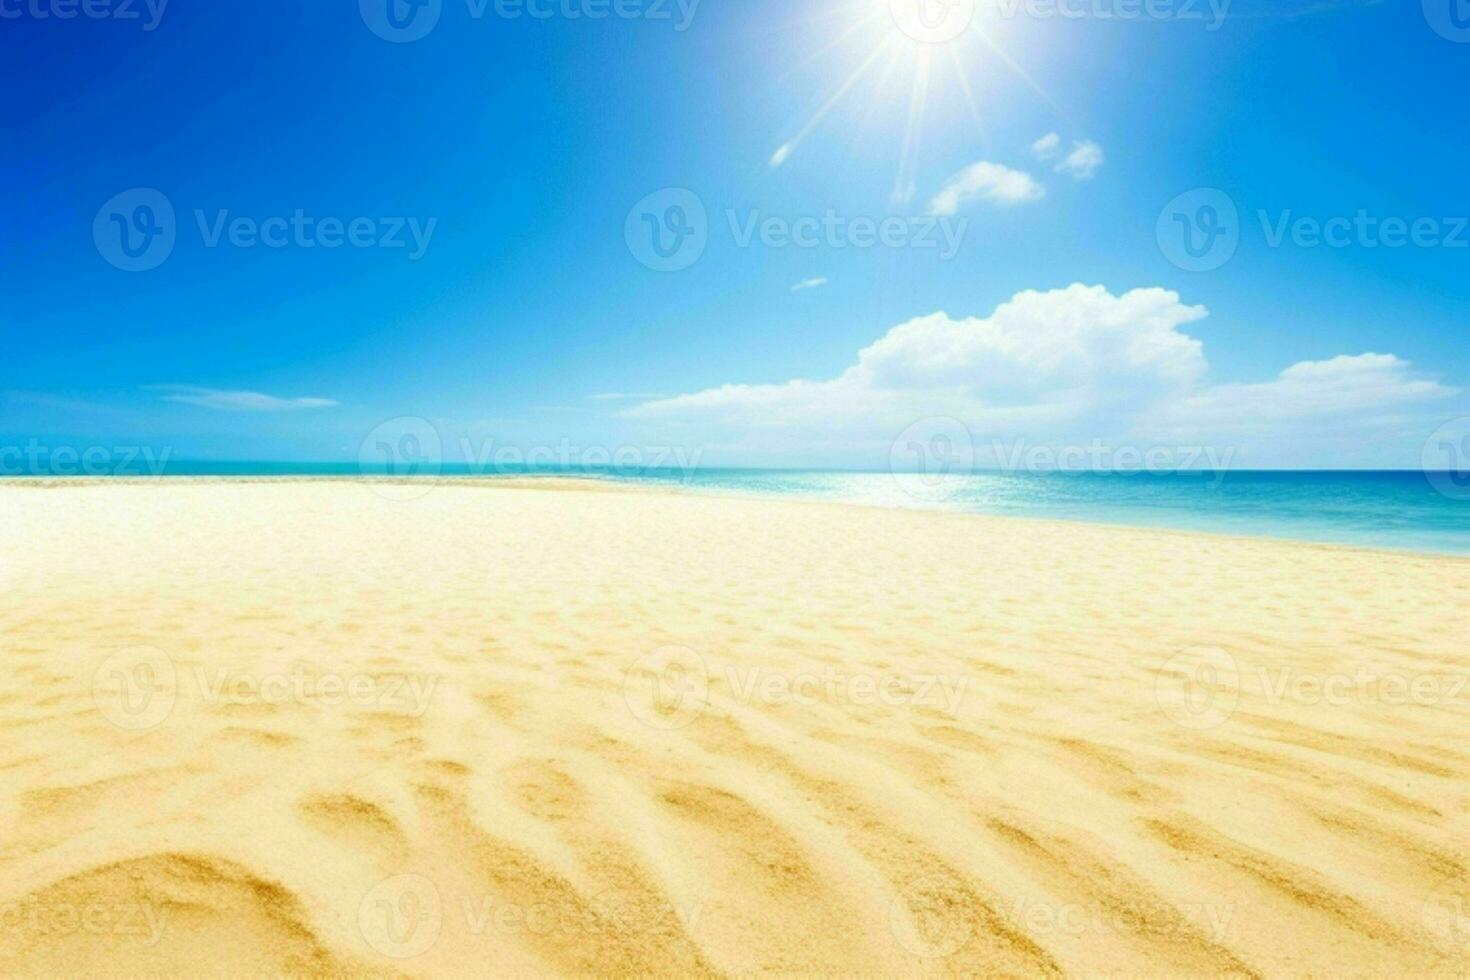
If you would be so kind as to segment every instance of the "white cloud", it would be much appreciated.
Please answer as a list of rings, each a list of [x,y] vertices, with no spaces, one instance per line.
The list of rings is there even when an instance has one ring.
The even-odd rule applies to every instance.
[[[952,216],[962,207],[979,199],[1005,205],[1011,205],[1032,202],[1044,196],[1046,190],[1029,174],[990,162],[980,161],[952,176],[928,205],[928,213],[937,216]]]
[[[146,390],[158,392],[163,400],[224,411],[249,412],[281,412],[335,407],[339,405],[338,401],[322,398],[282,398],[251,391],[220,390],[188,385],[149,385]]]
[[[588,396],[588,400],[607,402],[612,401],[645,400],[656,399],[664,396],[654,393],[627,393],[615,392],[613,393],[599,393]]]
[[[1060,143],[1060,136],[1056,133],[1049,133],[1036,141],[1031,146],[1031,150],[1036,159],[1040,161],[1046,161],[1054,158]]]
[[[829,279],[825,277],[813,277],[801,281],[794,285],[790,291],[797,292],[823,287],[829,284]]]
[[[1054,171],[1070,176],[1075,180],[1082,181],[1091,179],[1105,161],[1105,154],[1101,147],[1092,140],[1074,142],[1072,150],[1068,154],[1056,167]]]
[[[983,449],[988,440],[1028,440],[1036,444],[1077,445],[1099,438],[1118,444],[1199,445],[1201,439],[1243,451],[1242,460],[1262,465],[1330,465],[1338,448],[1350,446],[1354,433],[1372,432],[1382,441],[1382,411],[1445,413],[1442,402],[1456,391],[1415,374],[1411,365],[1389,354],[1366,354],[1298,364],[1259,384],[1210,384],[1203,344],[1182,329],[1208,315],[1205,307],[1186,305],[1176,292],[1146,287],[1115,296],[1103,287],[1077,284],[1062,290],[1021,292],[985,318],[955,319],[942,311],[899,325],[858,353],[852,366],[828,381],[798,379],[776,384],[732,384],[631,407],[623,417],[683,425],[712,443],[768,455],[810,454],[814,447],[833,446],[871,463],[882,462],[893,437],[916,420],[939,415],[963,419]],[[1405,428],[1405,440],[1422,428],[1417,421]],[[1416,457],[1431,424],[1412,448]]]

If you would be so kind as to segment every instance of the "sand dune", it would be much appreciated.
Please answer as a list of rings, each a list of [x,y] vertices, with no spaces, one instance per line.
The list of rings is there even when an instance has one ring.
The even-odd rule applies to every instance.
[[[0,973],[477,975],[843,973],[873,975],[1466,975],[1470,955],[1470,560],[1182,534],[546,483],[424,486],[417,492],[345,481],[0,485]]]

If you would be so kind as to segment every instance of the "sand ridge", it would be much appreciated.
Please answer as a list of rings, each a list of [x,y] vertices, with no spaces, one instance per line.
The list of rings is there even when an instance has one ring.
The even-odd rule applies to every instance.
[[[863,975],[1465,975],[1470,952],[1470,560],[1130,529],[636,490],[566,481],[396,487],[364,481],[194,481],[0,485],[0,914],[0,973],[449,975],[841,973]]]

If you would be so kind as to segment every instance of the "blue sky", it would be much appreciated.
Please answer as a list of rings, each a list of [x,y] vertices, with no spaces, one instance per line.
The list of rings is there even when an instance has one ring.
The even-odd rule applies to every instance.
[[[1470,133],[1461,104],[1470,78],[1470,44],[1451,0],[1378,4],[1249,0],[1206,2],[1119,0],[986,0],[953,38],[921,37],[885,1],[539,0],[539,5],[443,0],[425,37],[384,40],[386,0],[245,10],[237,5],[92,0],[92,16],[61,17],[67,0],[0,0],[0,74],[11,97],[0,108],[0,156],[8,220],[0,223],[0,445],[155,446],[192,459],[354,461],[372,432],[427,419],[452,459],[467,446],[690,447],[707,465],[882,466],[900,432],[927,419],[959,419],[983,462],[997,444],[1228,446],[1239,465],[1416,467],[1435,429],[1470,414],[1466,332],[1470,325]],[[651,230],[681,215],[690,234],[672,272],[649,268]],[[1201,258],[1180,250],[1186,228],[1203,244],[1223,201],[1239,216]],[[1382,220],[1414,227],[1417,240],[1387,248]],[[1314,243],[1313,224],[1336,220],[1333,244]],[[804,248],[782,229],[821,228]],[[120,250],[123,230],[145,254],[133,261]],[[890,241],[859,248],[886,219]]]

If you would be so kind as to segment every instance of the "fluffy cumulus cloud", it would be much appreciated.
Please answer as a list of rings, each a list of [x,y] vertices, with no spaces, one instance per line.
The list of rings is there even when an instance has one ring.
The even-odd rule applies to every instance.
[[[1044,196],[1046,189],[1029,174],[994,163],[982,161],[971,165],[948,179],[939,192],[929,203],[928,213],[937,216],[955,215],[961,208],[977,201],[984,201],[1004,205],[1022,204],[1037,200]]]
[[[1097,143],[1088,140],[1076,142],[1066,157],[1061,160],[1055,168],[1056,172],[1070,176],[1075,180],[1081,181],[1090,180],[1102,166],[1105,161],[1104,151]]]
[[[836,378],[767,384],[734,384],[631,406],[624,417],[683,425],[719,446],[776,456],[838,446],[876,464],[896,434],[923,417],[947,416],[964,421],[982,449],[995,440],[1022,440],[1060,446],[1103,440],[1115,445],[1226,444],[1260,465],[1322,465],[1322,460],[1283,457],[1326,444],[1301,444],[1328,431],[1339,441],[1355,431],[1382,433],[1383,414],[1391,410],[1410,433],[1458,394],[1390,354],[1367,354],[1298,363],[1268,381],[1250,384],[1211,384],[1203,345],[1185,329],[1209,314],[1203,306],[1186,304],[1176,292],[1148,287],[1116,295],[1102,287],[1077,284],[1061,290],[1019,293],[986,317],[958,319],[941,312],[900,324],[857,354],[854,362]]]

